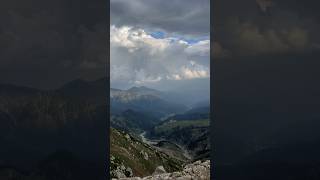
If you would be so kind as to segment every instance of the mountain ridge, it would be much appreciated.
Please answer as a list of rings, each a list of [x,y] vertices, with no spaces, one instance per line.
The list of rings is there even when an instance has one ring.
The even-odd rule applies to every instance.
[[[173,102],[171,102],[164,98],[161,91],[155,90],[150,88],[144,87],[132,87],[127,90],[123,90],[112,88],[110,89],[110,93],[111,113],[120,113],[128,109],[131,109],[137,111],[143,112],[147,112],[153,114],[159,118],[172,113],[181,112],[185,111],[187,108],[186,106]]]

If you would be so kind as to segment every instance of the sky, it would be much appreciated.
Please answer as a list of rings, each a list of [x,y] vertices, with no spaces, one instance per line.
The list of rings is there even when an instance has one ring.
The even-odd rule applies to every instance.
[[[248,148],[256,143],[264,146],[272,144],[284,145],[291,144],[308,143],[320,138],[320,134],[312,131],[313,128],[319,129],[318,121],[320,117],[319,109],[320,95],[319,77],[320,57],[320,14],[319,10],[320,2],[316,0],[230,0],[214,1],[213,16],[214,41],[213,48],[213,60],[215,77],[212,82],[215,88],[214,94],[215,120],[215,142],[217,162],[243,160],[242,156],[255,151]],[[231,149],[238,149],[238,151],[228,151]]]
[[[191,87],[197,84],[198,89],[209,91],[210,57],[210,0],[192,0],[188,1],[180,0],[174,0],[169,3],[165,3],[157,0],[111,0],[110,7],[110,73],[111,87],[125,89],[134,86],[145,86],[165,90],[170,90],[182,88]]]
[[[105,1],[97,0],[57,0],[53,1],[33,0],[28,1],[18,0],[0,1],[0,69],[0,83],[7,83],[38,88],[45,89],[54,89],[59,87],[68,82],[79,78],[92,80],[106,76],[107,44],[108,35],[107,30],[108,9]]]
[[[320,16],[318,12],[319,2],[315,0],[300,1],[296,0],[244,0],[240,1],[232,0],[226,0],[222,1],[216,1],[214,5],[215,9],[213,14],[214,20],[215,42],[213,46],[215,57],[220,58],[240,56],[248,56],[266,54],[273,54],[298,52],[302,53],[319,49],[320,38],[318,34],[320,27],[319,20]]]

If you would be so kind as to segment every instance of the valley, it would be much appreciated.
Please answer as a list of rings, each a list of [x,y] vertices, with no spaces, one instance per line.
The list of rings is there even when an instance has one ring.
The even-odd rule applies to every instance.
[[[42,90],[12,85],[0,85],[0,116],[1,124],[0,141],[3,145],[1,152],[1,164],[4,168],[0,169],[0,174],[13,171],[15,175],[22,178],[34,178],[40,176],[47,176],[56,171],[67,171],[58,178],[65,179],[67,175],[79,179],[87,179],[95,175],[97,180],[104,175],[98,173],[98,164],[103,163],[105,148],[104,139],[107,107],[102,97],[106,97],[106,92],[103,88],[106,79],[101,79],[94,81],[74,80],[55,90]],[[184,165],[192,162],[197,159],[209,159],[205,157],[198,158],[199,150],[193,146],[200,148],[201,152],[205,152],[208,144],[205,137],[208,131],[208,112],[202,108],[190,108],[165,98],[162,92],[150,89],[136,87],[126,92],[125,90],[117,91],[110,96],[110,156],[112,176],[116,178],[134,176],[144,177],[152,174],[158,166],[163,166],[167,172],[181,171]],[[90,166],[96,167],[79,174],[75,173]],[[19,171],[26,172],[20,175]],[[36,152],[30,155],[30,151]]]
[[[187,161],[192,159],[192,157],[186,148],[180,145],[173,142],[169,141],[164,138],[156,139],[149,139],[145,137],[147,132],[145,131],[139,135],[142,141],[142,142],[154,147],[160,151],[175,157],[183,161]]]
[[[64,179],[69,175],[78,179],[87,179],[96,173],[97,179],[105,175],[97,173],[99,164],[104,163],[106,123],[107,106],[101,97],[106,97],[106,91],[102,89],[105,79],[100,79],[95,81],[74,80],[55,90],[42,90],[11,85],[0,85],[0,116],[1,124],[0,141],[4,147],[0,151],[2,161],[1,165],[5,168],[0,169],[0,173],[14,170],[26,172],[26,175],[21,175],[22,179],[65,170],[66,174],[62,173],[60,179]],[[160,165],[168,172],[180,171],[187,164],[199,160],[208,160],[210,149],[208,140],[209,134],[208,130],[209,124],[209,104],[203,104],[190,108],[176,101],[172,102],[164,96],[162,92],[146,88],[135,87],[130,90],[111,91],[110,102],[110,160],[112,164],[110,171],[114,178],[139,176],[144,177],[152,174]],[[78,170],[90,166],[97,166],[80,174],[76,174]],[[30,155],[30,151],[35,152]]]
[[[126,143],[122,144],[111,144],[111,157],[118,159],[119,164],[112,169],[113,178],[129,177],[136,176],[144,177],[152,174],[155,169],[159,166],[163,166],[167,172],[174,172],[174,168],[170,167],[167,163],[171,161],[176,163],[176,167],[182,167],[186,164],[199,160],[204,161],[210,158],[209,128],[210,124],[209,117],[209,103],[199,103],[195,106],[190,108],[175,101],[173,102],[166,98],[169,93],[164,93],[160,91],[144,87],[134,87],[127,90],[111,90],[110,94],[111,116],[111,131],[119,131],[125,133],[131,138],[142,146],[131,147],[131,145],[126,146]],[[155,152],[163,154],[171,160],[153,160],[153,165],[148,165],[151,167],[141,167],[141,164],[151,163],[145,157],[137,155],[137,152],[147,152],[143,147],[148,147],[150,157]],[[127,168],[131,169],[132,173],[125,172]],[[111,139],[110,142],[117,142],[113,139]],[[123,167],[121,172],[118,167]],[[129,160],[131,156],[136,158]],[[135,148],[135,153],[131,150]],[[111,138],[115,138],[112,134]]]

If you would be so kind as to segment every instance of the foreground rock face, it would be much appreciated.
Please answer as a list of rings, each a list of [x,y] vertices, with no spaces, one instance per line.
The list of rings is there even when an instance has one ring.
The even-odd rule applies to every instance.
[[[159,174],[155,173],[151,176],[143,177],[145,178],[136,177],[124,178],[120,178],[120,180],[210,180],[210,161],[208,160],[204,162],[198,161],[197,161],[191,164],[186,165],[182,171],[178,172],[169,173],[165,173]]]

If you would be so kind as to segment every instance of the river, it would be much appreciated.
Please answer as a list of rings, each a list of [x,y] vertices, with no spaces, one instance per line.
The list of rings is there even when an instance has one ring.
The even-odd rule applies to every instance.
[[[153,139],[151,140],[145,137],[146,133],[146,131],[143,132],[139,135],[142,141],[147,144],[156,148],[159,149],[159,147],[154,146],[159,143],[161,141],[167,141],[177,146],[182,150],[183,154],[183,156],[189,160],[193,159],[192,158],[192,157],[188,150],[184,147],[176,143],[169,141],[165,139]]]

